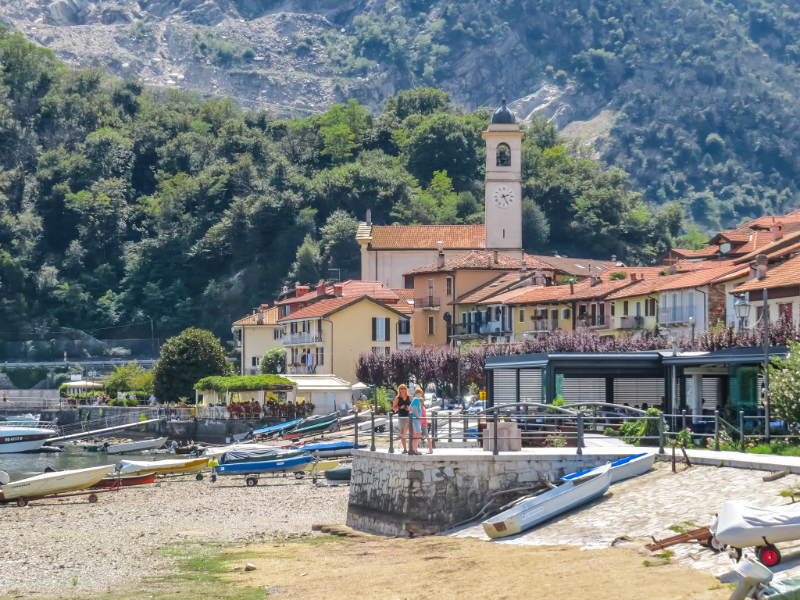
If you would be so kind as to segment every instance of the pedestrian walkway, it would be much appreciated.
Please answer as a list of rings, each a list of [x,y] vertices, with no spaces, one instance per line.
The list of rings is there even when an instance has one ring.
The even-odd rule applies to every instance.
[[[696,450],[686,450],[690,460],[694,464],[712,466],[721,466],[744,469],[767,471],[789,471],[794,474],[800,474],[800,457],[746,453],[728,451]],[[666,453],[660,456],[665,460],[671,460],[671,450],[668,449]],[[679,449],[675,455],[682,459],[682,454]]]
[[[584,439],[585,446],[588,448],[607,448],[611,447],[616,448],[635,448],[634,446],[625,442],[621,439],[600,434],[585,434]]]

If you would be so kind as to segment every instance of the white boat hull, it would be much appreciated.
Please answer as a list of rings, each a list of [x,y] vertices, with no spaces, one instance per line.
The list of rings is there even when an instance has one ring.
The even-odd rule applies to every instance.
[[[656,456],[655,452],[651,452],[644,456],[638,457],[622,465],[611,468],[611,484],[617,483],[626,479],[641,475],[650,470],[653,466]]]
[[[770,544],[800,540],[800,503],[768,507],[757,507],[742,501],[729,501],[724,503],[718,517],[710,528],[718,543],[736,548],[742,548],[765,545],[765,541]]]
[[[167,437],[163,437],[152,440],[145,440],[113,445],[109,446],[106,450],[108,454],[118,454],[128,452],[140,451],[161,448],[166,442],[168,438]]]
[[[81,490],[92,486],[108,475],[114,468],[114,464],[77,470],[63,471],[56,471],[9,483],[0,487],[4,499],[25,498],[32,498]]]
[[[150,473],[165,474],[194,473],[201,471],[206,468],[209,460],[207,457],[183,460],[174,460],[152,461],[148,462],[142,461],[132,461],[124,460],[120,462],[117,468],[117,473],[125,475],[129,475]]]
[[[31,427],[0,427],[0,454],[7,453],[16,453],[37,450],[42,446],[47,439],[56,435],[56,431]]]
[[[597,469],[597,474],[587,481],[579,482],[568,481],[556,488],[520,504],[487,520],[482,523],[484,530],[490,538],[498,538],[516,534],[596,498],[604,494],[610,486],[611,476],[609,464]]]

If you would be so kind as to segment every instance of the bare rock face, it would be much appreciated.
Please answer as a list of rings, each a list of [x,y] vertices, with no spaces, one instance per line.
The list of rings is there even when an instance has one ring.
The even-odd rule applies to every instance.
[[[530,122],[534,113],[552,120],[558,129],[562,130],[570,123],[577,120],[587,120],[592,118],[607,102],[600,93],[589,95],[585,94],[572,85],[560,86],[553,84],[543,83],[533,93],[509,103],[509,108],[517,113],[519,119],[526,122]]]
[[[88,15],[88,11],[90,4],[88,0],[58,0],[47,7],[49,19],[54,25],[62,26],[74,24],[79,22]]]

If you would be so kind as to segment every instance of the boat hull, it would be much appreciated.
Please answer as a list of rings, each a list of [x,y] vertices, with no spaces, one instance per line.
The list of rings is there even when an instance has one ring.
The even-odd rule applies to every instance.
[[[168,438],[167,437],[163,437],[152,440],[145,440],[109,446],[106,450],[108,454],[118,454],[128,452],[140,451],[161,448],[166,442]]]
[[[326,461],[320,461],[316,463],[316,466],[313,462],[307,463],[302,470],[308,472],[314,470],[317,472],[321,472],[328,471],[334,469],[338,467],[340,461],[336,460],[330,460]]]
[[[344,467],[342,468],[327,470],[324,474],[327,480],[332,481],[350,481],[352,473],[352,467]]]
[[[180,460],[170,460],[146,462],[144,461],[120,461],[118,468],[118,472],[124,475],[143,474],[149,473],[164,474],[177,474],[196,473],[201,471],[207,467],[209,458],[198,458],[200,459]]]
[[[242,475],[266,473],[285,473],[298,471],[302,471],[313,459],[310,455],[304,455],[283,460],[258,462],[252,463],[240,463],[220,465],[215,468],[217,474],[222,476],[235,475]]]
[[[656,454],[652,452],[648,453],[642,453],[623,458],[611,463],[610,469],[611,473],[611,485],[629,478],[638,476],[645,473],[652,468],[655,460]],[[603,467],[596,467],[596,468],[578,472],[562,477],[561,481],[568,481],[583,476]]]
[[[491,539],[514,535],[588,502],[604,494],[609,488],[611,479],[610,466],[606,465],[598,469],[598,474],[587,481],[580,482],[568,481],[556,488],[520,504],[482,523],[485,532]]]
[[[342,441],[337,442],[313,444],[309,444],[291,447],[308,452],[314,453],[322,458],[351,456],[354,446],[353,442]],[[365,448],[367,445],[359,445],[359,448]]]
[[[54,436],[56,432],[52,430],[36,428],[37,427],[0,427],[0,454],[25,452],[39,449],[45,442],[49,438]]]
[[[226,465],[247,463],[260,462],[265,462],[279,460],[284,460],[298,456],[302,456],[305,452],[302,450],[288,450],[290,451],[277,452],[273,455],[245,457],[231,459],[227,455],[227,453],[221,458],[226,459],[219,462]]]
[[[4,499],[24,498],[28,499],[77,491],[91,487],[109,474],[113,469],[115,465],[105,465],[86,469],[51,472],[7,484],[0,487]]]
[[[149,473],[151,474],[117,477],[112,476],[104,478],[94,485],[89,489],[105,489],[113,487],[119,482],[120,487],[127,487],[150,484],[155,482],[156,478],[156,473]]]

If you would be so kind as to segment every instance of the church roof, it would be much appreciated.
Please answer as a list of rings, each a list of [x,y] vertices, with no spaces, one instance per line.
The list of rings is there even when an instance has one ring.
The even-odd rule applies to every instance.
[[[372,249],[410,249],[417,250],[421,249],[436,250],[440,241],[444,250],[468,250],[485,248],[485,225],[428,225],[406,226],[369,226],[362,222],[357,235],[357,240],[361,243],[369,243]]]
[[[516,118],[515,113],[508,108],[506,103],[505,92],[503,95],[501,107],[494,112],[491,123],[494,124],[516,124]]]

